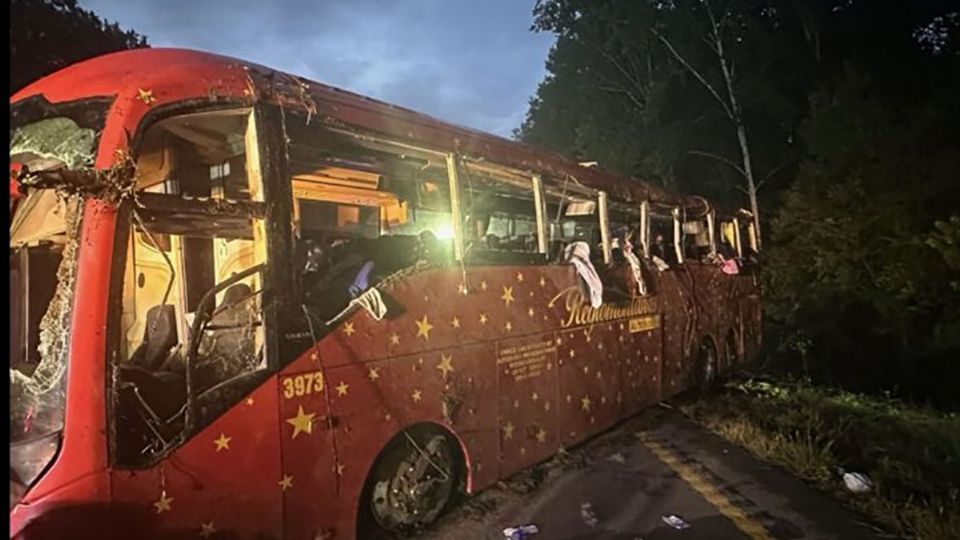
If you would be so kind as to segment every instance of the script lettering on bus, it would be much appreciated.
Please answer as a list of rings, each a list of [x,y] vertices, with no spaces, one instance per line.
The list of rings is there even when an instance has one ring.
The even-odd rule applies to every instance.
[[[317,370],[316,372],[304,373],[286,377],[282,379],[281,383],[283,386],[283,395],[285,399],[290,399],[314,393],[319,393],[323,391],[324,384],[322,372]]]
[[[595,309],[587,303],[577,287],[571,287],[559,293],[551,300],[549,305],[554,305],[558,300],[563,299],[563,305],[567,312],[566,318],[561,323],[562,328],[592,324],[627,318],[657,314],[657,303],[655,299],[650,297],[643,297],[633,298],[630,303],[621,305],[605,304]]]
[[[520,381],[540,376],[549,360],[548,356],[557,352],[557,346],[554,340],[550,338],[545,340],[511,346],[502,348],[497,351],[497,361],[498,367],[504,365],[514,381]]]

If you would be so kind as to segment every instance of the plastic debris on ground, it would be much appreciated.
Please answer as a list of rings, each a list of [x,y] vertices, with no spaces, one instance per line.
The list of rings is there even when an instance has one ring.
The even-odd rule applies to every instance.
[[[670,515],[668,516],[662,516],[662,520],[667,524],[676,529],[685,529],[691,526],[681,518],[675,515]]]
[[[503,532],[504,536],[510,540],[523,540],[539,532],[538,526],[531,524],[529,525],[523,525],[515,527],[509,527],[504,529]]]
[[[872,481],[864,474],[853,472],[846,472],[843,468],[838,468],[838,471],[842,478],[847,489],[852,492],[857,493],[862,493],[869,492],[873,486]]]
[[[622,464],[625,464],[625,458],[623,454],[618,452],[608,457],[608,460],[614,462]]]
[[[597,517],[590,503],[582,503],[580,509],[580,513],[584,523],[591,527],[596,527],[598,523]]]

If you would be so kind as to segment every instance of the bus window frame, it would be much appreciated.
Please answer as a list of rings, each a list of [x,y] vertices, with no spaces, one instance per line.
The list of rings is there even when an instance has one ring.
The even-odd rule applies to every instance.
[[[640,204],[640,240],[642,256],[649,259],[650,253],[650,245],[649,241],[650,233],[650,202],[646,200]]]
[[[670,211],[673,219],[674,245],[675,254],[678,264],[684,264],[685,260],[683,252],[683,238],[681,214],[681,207],[675,207]]]
[[[734,240],[736,253],[738,258],[742,258],[743,256],[739,220],[737,217],[733,217],[732,220],[734,232]]]
[[[282,130],[282,112],[279,105],[233,101],[211,103],[196,99],[168,104],[152,110],[142,117],[129,144],[130,156],[139,156],[147,132],[163,120],[184,115],[221,112],[242,109],[249,111],[249,122],[244,134],[245,142],[248,157],[255,151],[258,164],[257,170],[263,202],[254,200],[239,203],[247,207],[252,219],[262,210],[265,233],[265,260],[261,263],[264,295],[268,291],[272,301],[262,303],[260,316],[264,330],[264,368],[256,372],[262,375],[261,384],[294,358],[281,347],[280,314],[283,310],[280,305],[297,296],[291,287],[294,282],[291,267],[283,262],[289,259],[292,236],[292,185],[287,174],[288,167],[284,150],[285,141]],[[135,464],[121,463],[118,458],[116,420],[117,372],[114,368],[119,358],[121,349],[124,281],[129,244],[126,240],[133,229],[134,201],[124,200],[117,208],[108,302],[105,366],[107,445],[107,462],[110,467],[122,470],[142,470],[151,468],[168,457],[216,418],[192,426],[192,433],[186,427],[160,451]],[[229,406],[218,414],[230,411]]]
[[[612,245],[610,236],[609,217],[608,196],[605,191],[599,191],[597,196],[598,204],[598,215],[600,230],[602,252],[604,264],[609,265],[612,263]]]

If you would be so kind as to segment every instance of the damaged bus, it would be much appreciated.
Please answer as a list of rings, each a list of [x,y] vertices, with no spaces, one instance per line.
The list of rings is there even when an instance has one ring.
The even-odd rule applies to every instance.
[[[281,538],[298,540],[367,538],[419,529],[434,520],[459,493],[474,493],[687,388],[702,387],[754,354],[760,343],[760,302],[750,262],[757,245],[751,215],[572,162],[560,156],[246,62],[185,50],[144,49],[111,54],[70,66],[27,87],[11,98],[11,359],[11,538]]]

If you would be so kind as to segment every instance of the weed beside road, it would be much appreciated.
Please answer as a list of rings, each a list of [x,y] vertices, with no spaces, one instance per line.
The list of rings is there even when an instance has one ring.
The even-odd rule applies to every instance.
[[[726,439],[747,449],[757,457],[780,465],[792,473],[839,497],[867,516],[884,531],[900,536],[925,540],[960,539],[960,415],[950,415],[888,399],[850,393],[800,382],[750,380],[731,381],[715,393],[681,401],[677,405],[688,416]],[[867,474],[875,485],[869,493],[856,494],[845,490],[838,469]]]

